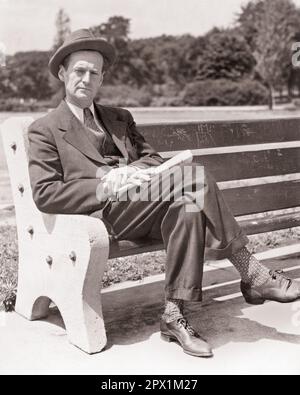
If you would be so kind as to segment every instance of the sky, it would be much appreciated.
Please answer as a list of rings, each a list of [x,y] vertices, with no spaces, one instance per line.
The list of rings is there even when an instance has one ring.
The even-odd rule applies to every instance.
[[[162,34],[179,35],[187,33],[197,36],[204,34],[213,27],[228,27],[232,26],[243,4],[247,4],[249,0],[0,0],[0,46],[5,45],[7,54],[12,54],[18,51],[39,50],[50,50],[55,34],[55,20],[59,8],[64,8],[71,20],[71,29],[75,30],[101,24],[107,21],[110,16],[121,15],[131,20],[131,27],[130,38],[137,38],[154,37]],[[300,7],[300,0],[293,1]]]

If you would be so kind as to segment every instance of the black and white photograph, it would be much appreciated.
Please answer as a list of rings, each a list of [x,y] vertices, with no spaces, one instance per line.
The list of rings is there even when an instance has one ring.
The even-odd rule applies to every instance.
[[[91,375],[99,377],[95,389],[134,392],[141,390],[200,390],[200,375],[300,375],[300,0],[85,0],[0,0],[0,375]]]

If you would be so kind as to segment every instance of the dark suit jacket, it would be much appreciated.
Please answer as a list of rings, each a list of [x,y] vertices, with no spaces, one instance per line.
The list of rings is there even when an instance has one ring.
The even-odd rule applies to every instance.
[[[99,167],[106,165],[104,158],[91,143],[85,130],[85,126],[77,119],[64,100],[56,109],[30,125],[28,133],[29,141],[29,171],[34,201],[41,212],[63,214],[90,214],[103,208],[107,203],[106,197],[96,196],[97,187],[101,181],[96,175]],[[131,114],[126,109],[106,107],[95,104],[97,110],[106,129],[111,135],[114,142],[128,163],[141,167],[156,166],[164,162],[158,153],[149,145],[138,131]]]

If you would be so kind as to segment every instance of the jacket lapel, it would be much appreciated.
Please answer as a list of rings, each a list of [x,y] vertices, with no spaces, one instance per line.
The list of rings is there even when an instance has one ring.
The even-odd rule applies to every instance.
[[[112,139],[124,157],[124,158],[129,159],[127,148],[126,150],[125,141],[126,135],[127,123],[122,121],[117,120],[115,113],[104,107],[95,103],[96,110],[97,110],[100,116],[100,119],[103,123],[106,129],[111,135]]]
[[[66,132],[63,137],[66,141],[77,149],[81,152],[86,156],[98,162],[102,163],[107,164],[103,157],[93,145],[89,139],[85,127],[76,117],[72,112],[68,106],[65,101],[62,101],[58,109],[60,113],[58,119],[60,120],[59,129]]]

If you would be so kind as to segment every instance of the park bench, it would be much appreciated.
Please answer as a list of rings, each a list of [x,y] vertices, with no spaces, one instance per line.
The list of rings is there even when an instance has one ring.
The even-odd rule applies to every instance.
[[[27,165],[27,128],[32,119],[28,118],[12,118],[5,121],[1,126],[4,145],[9,171],[16,213],[19,253],[18,291],[15,311],[30,320],[40,319],[48,315],[50,301],[54,302],[62,315],[70,343],[89,353],[102,351],[107,341],[101,303],[101,281],[108,259],[164,249],[163,245],[153,240],[115,241],[109,236],[105,227],[101,220],[84,215],[53,215],[41,213],[33,202]],[[165,158],[169,158],[182,150],[191,149],[196,160],[207,166],[220,184],[229,205],[248,235],[300,226],[300,209],[278,214],[276,210],[300,207],[299,177],[300,169],[300,119],[275,119],[271,120],[237,121],[219,121],[145,125],[140,125],[140,130],[147,140]],[[249,185],[244,185],[239,180],[257,179]],[[259,218],[248,217],[258,213],[267,213]],[[279,178],[264,178],[272,176],[285,176]]]

